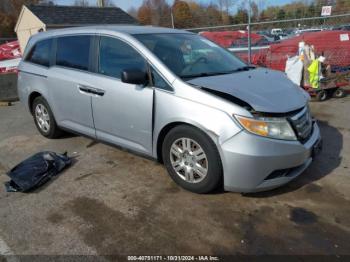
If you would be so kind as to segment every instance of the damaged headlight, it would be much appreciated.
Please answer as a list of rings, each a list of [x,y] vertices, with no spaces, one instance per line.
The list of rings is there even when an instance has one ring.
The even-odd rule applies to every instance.
[[[243,128],[252,133],[258,135],[271,138],[287,140],[297,140],[295,133],[292,128],[288,121],[284,118],[268,117],[263,117],[251,118],[234,115]]]

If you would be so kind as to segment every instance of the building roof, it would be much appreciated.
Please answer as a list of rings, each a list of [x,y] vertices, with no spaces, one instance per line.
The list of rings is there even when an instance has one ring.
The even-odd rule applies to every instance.
[[[39,5],[30,5],[26,7],[45,24],[49,27],[74,25],[77,26],[85,25],[106,24],[138,24],[138,22],[131,16],[119,8],[117,7],[106,7],[102,8],[96,7],[68,6],[61,6]]]

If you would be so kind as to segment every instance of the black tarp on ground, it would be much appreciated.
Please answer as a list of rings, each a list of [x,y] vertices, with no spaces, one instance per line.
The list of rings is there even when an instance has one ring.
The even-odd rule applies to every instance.
[[[12,179],[4,184],[5,185],[7,192],[27,192],[31,190],[39,187],[50,180],[54,176],[58,174],[67,166],[71,165],[71,158],[68,157],[67,154],[58,154],[54,152],[46,151],[35,154],[23,161],[8,172],[7,175]]]

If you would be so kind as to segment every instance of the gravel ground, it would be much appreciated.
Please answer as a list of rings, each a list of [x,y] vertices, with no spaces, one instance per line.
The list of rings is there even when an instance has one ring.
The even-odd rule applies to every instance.
[[[199,195],[188,192],[175,185],[167,174],[163,166],[151,160],[78,136],[67,136],[61,139],[49,140],[39,135],[30,116],[19,103],[9,107],[0,107],[0,183],[7,181],[6,171],[30,155],[42,150],[66,151],[75,156],[74,164],[54,180],[32,193],[6,193],[4,186],[0,191],[0,254],[35,255],[75,255],[79,254],[104,255],[112,254],[125,255],[175,254],[179,255],[212,254],[220,255],[231,254],[308,254],[350,255],[350,179],[349,175],[350,159],[350,98],[334,99],[321,103],[317,102],[310,103],[313,113],[319,120],[325,148],[304,174],[286,186],[269,192],[245,195],[227,192],[218,192],[206,195]]]

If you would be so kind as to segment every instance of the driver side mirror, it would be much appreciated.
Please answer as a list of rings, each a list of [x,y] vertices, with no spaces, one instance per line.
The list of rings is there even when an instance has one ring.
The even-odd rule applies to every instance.
[[[147,85],[148,83],[148,74],[144,71],[137,69],[128,69],[122,71],[121,78],[122,82],[131,84],[142,85]]]

